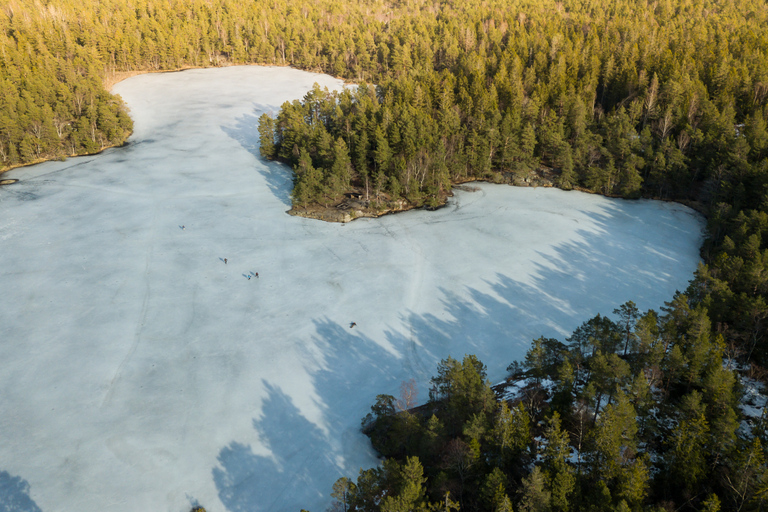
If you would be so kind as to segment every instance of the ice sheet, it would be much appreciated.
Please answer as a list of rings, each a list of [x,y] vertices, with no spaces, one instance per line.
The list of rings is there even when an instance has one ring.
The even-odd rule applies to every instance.
[[[314,83],[341,88],[340,80],[285,68],[235,67],[137,76],[115,86],[130,107],[136,130],[128,145],[91,156],[15,170],[8,176],[21,181],[0,190],[0,502],[22,504],[24,510],[96,512],[185,511],[196,503],[213,512],[325,510],[334,479],[376,464],[375,456],[358,426],[378,393],[397,394],[401,381],[416,378],[422,402],[439,359],[474,352],[487,364],[491,381],[501,380],[510,361],[523,357],[530,340],[541,335],[563,338],[587,318],[633,299],[641,309],[657,308],[688,283],[699,259],[702,220],[689,209],[672,203],[612,200],[582,193],[483,185],[475,192],[459,192],[446,208],[434,212],[416,211],[341,225],[288,216],[290,175],[285,167],[258,158],[257,117],[305,94]]]

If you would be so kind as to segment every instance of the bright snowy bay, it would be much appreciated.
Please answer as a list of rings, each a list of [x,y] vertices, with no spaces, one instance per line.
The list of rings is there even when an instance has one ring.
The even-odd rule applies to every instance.
[[[8,510],[103,512],[154,510],[182,512],[199,503],[212,512],[324,510],[334,479],[377,462],[358,426],[378,393],[397,394],[400,382],[415,378],[423,400],[437,361],[474,352],[489,366],[489,377],[500,381],[509,362],[523,356],[532,337],[565,337],[585,319],[632,299],[641,309],[658,308],[690,279],[698,261],[702,222],[692,211],[673,203],[618,201],[581,193],[482,185],[477,192],[459,192],[444,209],[434,212],[416,211],[341,225],[288,216],[290,171],[258,157],[257,117],[264,111],[276,111],[284,100],[301,98],[315,82],[332,88],[343,85],[333,78],[282,68],[237,67],[134,77],[115,87],[130,107],[137,128],[128,145],[102,154],[16,170],[8,176],[20,181],[0,188],[0,501]]]

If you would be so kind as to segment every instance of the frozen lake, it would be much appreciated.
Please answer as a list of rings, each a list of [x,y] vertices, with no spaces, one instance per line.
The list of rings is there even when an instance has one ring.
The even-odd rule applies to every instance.
[[[334,480],[377,462],[358,426],[378,393],[397,394],[402,380],[417,379],[423,401],[438,360],[474,352],[487,364],[492,381],[502,380],[508,363],[523,357],[530,340],[541,335],[563,338],[583,321],[633,299],[641,309],[658,308],[690,280],[697,264],[703,221],[689,209],[670,203],[613,200],[576,192],[483,185],[475,192],[459,192],[447,207],[435,212],[415,211],[342,225],[288,216],[290,171],[258,158],[257,118],[263,111],[277,111],[283,101],[302,97],[313,85],[342,87],[337,79],[285,68],[236,67],[136,76],[114,87],[129,105],[136,129],[128,145],[100,154],[16,170],[4,176],[21,180],[0,191],[0,511],[134,512],[140,510],[187,512],[194,503],[214,512],[325,510]]]

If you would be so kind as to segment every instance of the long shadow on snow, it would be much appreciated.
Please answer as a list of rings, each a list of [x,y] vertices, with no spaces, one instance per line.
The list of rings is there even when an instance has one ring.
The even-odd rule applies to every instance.
[[[563,341],[582,323],[598,313],[611,315],[613,310],[628,300],[636,302],[641,309],[660,308],[662,301],[671,299],[675,291],[668,281],[680,277],[673,275],[679,256],[672,250],[649,246],[640,234],[645,220],[633,210],[642,204],[621,201],[605,209],[604,213],[592,213],[593,230],[577,230],[574,241],[561,244],[551,253],[538,252],[540,261],[536,262],[533,282],[529,284],[498,271],[492,281],[486,280],[490,293],[467,287],[461,295],[440,287],[442,310],[436,313],[417,314],[409,310],[399,316],[406,329],[387,330],[387,339],[393,346],[402,348],[406,360],[405,366],[424,383],[434,374],[437,362],[449,355],[459,359],[465,354],[476,354],[486,363],[492,379],[501,379],[509,362],[523,359],[532,339],[542,336],[558,338]],[[655,226],[662,226],[674,233],[682,229],[674,217],[681,213],[669,211],[656,219]],[[618,224],[634,230],[629,234],[609,230],[616,222],[608,222],[612,216],[620,216],[627,222]],[[660,296],[659,289],[668,291]]]
[[[258,128],[259,124],[259,117],[264,113],[274,112],[280,109],[268,105],[254,104],[254,110],[252,114],[246,114],[236,119],[235,126],[221,126],[222,130],[230,137],[240,143],[243,147],[257,158],[261,164],[258,168],[259,172],[263,175],[271,192],[286,206],[291,207],[290,193],[293,187],[292,175],[288,167],[283,164],[265,159],[260,155],[260,145]]]
[[[465,354],[475,354],[488,365],[490,379],[500,380],[508,363],[523,358],[531,340],[541,335],[563,339],[584,321],[598,313],[608,314],[626,300],[635,300],[640,308],[659,307],[658,301],[671,299],[674,288],[660,268],[678,258],[672,249],[666,252],[646,245],[642,238],[619,236],[609,231],[609,217],[627,214],[619,207],[590,215],[595,223],[589,230],[578,230],[574,239],[540,255],[528,282],[497,271],[492,281],[486,280],[490,292],[467,286],[461,295],[440,287],[442,311],[419,314],[412,311],[401,312],[399,325],[389,327],[384,334],[394,353],[355,331],[325,319],[315,320],[314,353],[322,354],[321,369],[312,373],[313,389],[325,417],[322,427],[307,420],[285,392],[267,382],[269,397],[253,427],[271,451],[271,456],[256,455],[249,447],[234,441],[219,453],[220,468],[214,469],[214,477],[221,500],[230,512],[304,508],[314,503],[328,503],[332,482],[341,475],[355,476],[358,468],[350,467],[341,439],[353,435],[345,425],[353,424],[367,412],[379,393],[397,394],[398,383],[412,377],[417,378],[424,402],[429,378],[434,375],[437,362],[450,355],[459,359]],[[361,387],[366,390],[367,398],[350,406],[348,396],[359,400]],[[672,215],[657,222],[676,226]],[[371,449],[362,443],[354,449]]]
[[[28,482],[19,477],[14,477],[5,471],[0,471],[0,512],[41,512],[41,510],[29,495],[29,491],[30,487]]]
[[[324,423],[321,427],[309,421],[284,391],[271,383],[264,381],[269,396],[263,403],[260,417],[253,420],[253,426],[262,441],[271,452],[270,456],[255,454],[250,446],[234,441],[220,451],[218,458],[220,467],[213,468],[213,477],[221,501],[229,512],[293,510],[326,500],[333,482],[342,475],[355,475],[359,468],[349,465],[342,438],[349,436],[349,417],[362,418],[371,406],[368,402],[353,405],[354,411],[349,412],[348,396],[357,394],[357,389],[366,382],[390,381],[393,386],[397,385],[396,357],[388,353],[371,340],[346,327],[324,319],[314,321],[316,332],[312,342],[323,355],[322,369],[313,375],[314,387],[321,397]],[[371,403],[379,391],[371,389]],[[353,435],[358,436],[356,428]]]
[[[267,457],[255,454],[250,447],[235,441],[221,451],[218,458],[222,468],[213,469],[213,477],[219,493],[219,498],[229,511],[238,512],[280,509],[280,497],[300,495],[308,489],[318,489],[320,485],[313,471],[319,463],[323,468],[323,474],[327,471],[338,471],[331,460],[309,461],[301,452],[312,454],[305,447],[320,448],[324,454],[331,451],[329,443],[319,428],[306,420],[290,398],[279,389],[265,383],[270,397],[264,402],[261,419],[253,421],[254,427],[267,442],[275,457]],[[276,444],[291,447],[289,451],[280,453],[277,449]],[[268,494],[271,498],[265,499]]]

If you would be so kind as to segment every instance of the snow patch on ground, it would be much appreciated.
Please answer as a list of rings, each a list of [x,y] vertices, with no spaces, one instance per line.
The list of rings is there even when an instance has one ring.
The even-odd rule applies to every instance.
[[[28,503],[27,509],[129,512],[142,509],[181,512],[198,503],[211,512],[325,510],[333,481],[378,461],[358,426],[379,393],[397,394],[401,381],[415,378],[423,401],[439,359],[473,353],[486,363],[490,380],[501,380],[509,363],[523,358],[531,340],[540,336],[564,338],[585,320],[632,299],[640,309],[657,308],[686,286],[699,260],[702,220],[691,210],[672,203],[615,200],[576,192],[484,185],[476,192],[460,192],[439,212],[414,211],[341,225],[288,216],[291,177],[286,167],[259,159],[257,123],[262,112],[276,112],[284,101],[302,97],[314,84],[342,88],[340,80],[285,68],[232,67],[132,77],[114,87],[131,109],[136,131],[127,145],[97,155],[19,169],[8,174],[20,182],[0,188],[0,390],[0,502]]]
[[[739,379],[743,389],[743,394],[739,406],[741,411],[745,417],[741,424],[740,429],[743,435],[748,435],[754,426],[764,420],[768,411],[768,393],[766,393],[765,385],[759,381],[740,375]]]

